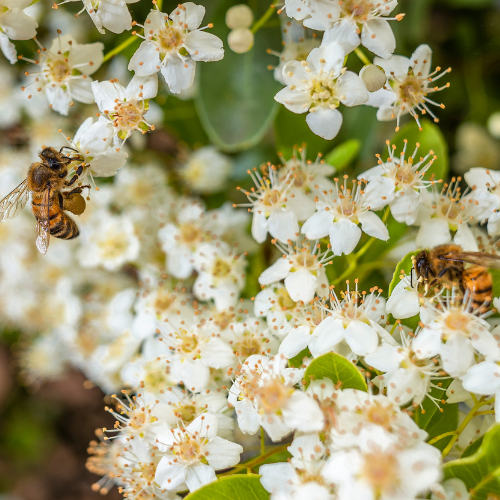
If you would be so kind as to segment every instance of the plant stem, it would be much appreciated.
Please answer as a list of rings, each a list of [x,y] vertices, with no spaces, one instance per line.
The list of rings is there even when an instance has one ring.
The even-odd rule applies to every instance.
[[[428,444],[433,444],[438,441],[448,436],[455,435],[456,433],[456,431],[451,431],[439,435],[428,441]]]
[[[267,22],[274,12],[275,10],[275,6],[276,5],[272,4],[270,6],[262,16],[262,17],[255,22],[250,31],[254,34]]]
[[[265,450],[265,432],[262,426],[260,431],[261,445],[261,455],[264,455],[266,451]]]
[[[110,59],[121,52],[122,51],[127,47],[133,43],[139,37],[137,37],[133,35],[127,39],[119,45],[110,51],[104,56],[103,61],[104,62],[108,61]]]
[[[271,450],[249,461],[242,464],[238,464],[234,469],[224,473],[217,475],[220,477],[230,475],[237,473],[240,469],[244,468],[251,469],[256,466],[259,465],[273,455],[286,450],[290,445],[290,443],[286,443],[275,447]]]
[[[362,51],[359,47],[354,50],[355,53],[358,57],[365,65],[372,64],[367,57]]]
[[[470,411],[465,418],[462,423],[454,433],[452,438],[442,453],[442,457],[446,457],[451,450],[453,446],[460,436],[461,434],[468,424],[476,414],[477,410],[482,406],[483,406],[489,403],[485,399],[485,395],[478,400]]]

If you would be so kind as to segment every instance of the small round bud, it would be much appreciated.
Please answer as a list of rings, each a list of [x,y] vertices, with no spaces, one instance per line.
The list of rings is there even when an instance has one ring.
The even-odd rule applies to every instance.
[[[370,92],[374,92],[381,89],[386,82],[387,78],[385,72],[380,66],[370,64],[364,66],[360,71],[359,75],[365,84],[368,91]]]
[[[487,125],[488,130],[493,137],[497,139],[500,139],[500,112],[495,112],[488,118]]]
[[[243,4],[239,4],[232,7],[227,10],[225,20],[228,27],[233,30],[236,29],[242,29],[250,27],[253,21],[253,12],[247,5]]]
[[[244,53],[249,51],[253,46],[254,40],[254,36],[252,32],[248,29],[235,29],[229,33],[228,38],[228,44],[231,50],[237,53]]]

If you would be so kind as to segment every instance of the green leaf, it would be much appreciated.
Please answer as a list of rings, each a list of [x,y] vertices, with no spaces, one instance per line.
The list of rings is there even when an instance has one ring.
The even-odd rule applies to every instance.
[[[306,346],[306,348],[296,355],[288,360],[288,366],[296,368],[300,368],[302,366],[304,357],[310,357],[311,355],[309,350]]]
[[[275,94],[283,87],[274,80],[273,73],[266,67],[277,63],[277,58],[265,52],[269,47],[279,48],[281,40],[280,28],[277,26],[273,28],[263,28],[256,34],[253,48],[245,54],[237,54],[226,46],[224,57],[221,61],[197,64],[199,89],[196,105],[200,119],[210,140],[220,149],[226,152],[234,152],[247,149],[260,142],[272,124],[279,105],[274,99]],[[235,3],[230,0],[224,0],[218,3],[213,19],[215,28],[211,32],[226,42],[229,31],[225,23],[225,12]],[[259,12],[262,6],[268,7],[269,3],[259,0]]]
[[[334,353],[327,353],[317,358],[310,364],[305,373],[305,378],[307,385],[313,380],[318,380],[324,378],[330,378],[334,384],[341,383],[341,389],[349,388],[367,391],[367,386],[364,378],[360,371],[349,360],[338,354]]]
[[[238,475],[222,477],[216,482],[206,485],[185,497],[188,500],[269,500],[269,493],[263,487],[260,482],[260,475]]]
[[[484,435],[483,435],[467,447],[466,447],[461,456],[461,458],[465,458],[470,456],[476,453],[479,449],[483,441]]]
[[[455,431],[458,426],[458,403],[446,404],[442,406],[443,412],[437,411],[429,422],[426,428],[430,439],[445,433],[448,432]],[[442,451],[453,437],[454,436],[448,436],[448,437],[441,439],[434,444],[434,446]],[[442,394],[445,391],[441,391]]]
[[[361,141],[357,139],[351,139],[342,143],[334,148],[325,158],[325,162],[333,166],[338,170],[341,170],[347,167],[357,156],[361,148]]]
[[[485,434],[482,442],[477,452],[470,456],[449,462],[443,467],[445,479],[453,478],[455,477],[461,479],[465,484],[470,493],[470,499],[484,499],[491,498],[495,495],[500,496],[500,424],[496,424]]]
[[[425,178],[428,179],[434,173],[436,180],[446,179],[448,173],[449,167],[448,147],[439,127],[439,126],[426,119],[421,119],[422,131],[419,131],[418,127],[413,119],[402,127],[391,139],[391,144],[395,144],[397,148],[397,152],[402,151],[404,144],[404,139],[408,139],[407,152],[407,156],[413,154],[416,143],[420,144],[417,155],[416,161],[425,156],[432,150],[437,158],[427,172]]]
[[[500,295],[500,270],[496,269],[489,269],[490,274],[491,272],[493,283],[493,287],[492,296],[495,297],[499,297]]]
[[[389,286],[389,297],[391,294],[395,287],[401,280],[401,276],[410,276],[412,267],[413,267],[412,261],[412,257],[417,255],[421,250],[415,250],[417,251],[410,252],[398,263],[394,272],[393,277]]]
[[[314,160],[319,153],[325,154],[332,148],[332,142],[323,139],[313,133],[309,128],[305,119],[307,114],[295,114],[280,105],[280,108],[276,117],[275,124],[275,131],[276,149],[284,155],[285,159],[289,159],[294,154],[293,150],[294,146],[301,146],[305,144],[307,148],[307,155],[308,159]]]
[[[443,405],[439,407],[427,396],[422,403],[422,408],[417,408],[414,413],[413,418],[419,427],[428,431],[434,427],[438,429],[436,436],[449,430],[455,430],[456,426],[452,429],[448,429],[445,431],[439,432],[439,428],[440,422],[443,426],[442,419],[442,415],[445,411]],[[441,389],[432,388],[430,395],[434,398],[446,400],[446,390],[453,380],[451,378],[440,381]],[[450,418],[453,418],[450,412]],[[457,414],[457,420],[458,418],[458,412]]]

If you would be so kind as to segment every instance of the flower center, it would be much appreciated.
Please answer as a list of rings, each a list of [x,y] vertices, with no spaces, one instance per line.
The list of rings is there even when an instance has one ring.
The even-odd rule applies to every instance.
[[[163,59],[168,53],[173,51],[179,48],[184,42],[184,34],[177,28],[169,24],[168,20],[167,23],[163,29],[159,30],[156,34],[156,44],[160,51],[160,57]]]
[[[388,431],[391,427],[391,423],[393,416],[393,408],[384,406],[378,402],[374,402],[369,408],[366,414],[367,421],[382,427]]]
[[[283,288],[284,289],[279,289],[277,293],[277,302],[280,307],[281,310],[286,310],[294,308],[296,303],[291,299],[287,291]]]
[[[154,301],[154,305],[153,306],[156,313],[158,315],[169,310],[170,306],[174,303],[176,298],[175,295],[169,292],[158,292]]]
[[[114,126],[122,130],[132,131],[138,129],[143,120],[143,116],[146,110],[142,102],[140,105],[137,101],[125,101],[117,103],[112,114],[113,122]]]
[[[217,278],[224,278],[228,277],[231,273],[232,268],[231,267],[227,260],[226,260],[219,257],[215,259],[213,266],[212,275]]]
[[[50,81],[56,81],[60,83],[70,75],[71,70],[68,63],[66,58],[60,58],[48,59],[45,67],[43,71],[46,78]]]
[[[148,363],[145,368],[146,374],[144,378],[144,383],[147,388],[155,392],[165,388],[169,384],[169,380],[167,376],[168,370],[165,366],[164,362],[159,365],[155,359],[153,362]]]
[[[398,464],[397,460],[392,454],[379,452],[377,453],[369,453],[364,455],[364,464],[361,472],[363,477],[371,486],[374,490],[376,499],[384,493],[388,493],[394,490],[398,482]]]
[[[354,21],[359,22],[366,21],[369,14],[373,5],[372,1],[367,2],[366,0],[343,0],[340,4],[342,14],[347,17],[351,17]]]
[[[462,312],[458,311],[451,311],[446,317],[444,321],[446,327],[452,330],[457,330],[461,332],[466,332],[470,319],[468,315]]]
[[[285,386],[283,380],[280,378],[273,378],[266,381],[264,385],[255,389],[255,397],[262,412],[267,414],[276,413],[283,407],[286,400],[293,391],[293,388],[289,388]]]
[[[242,336],[242,339],[235,346],[234,350],[237,355],[241,357],[246,358],[254,354],[258,354],[262,351],[262,347],[261,342],[258,337],[254,336],[251,332],[245,331]]]
[[[196,407],[191,404],[176,404],[176,408],[174,410],[174,415],[185,423],[191,423],[194,419],[196,415]]]
[[[315,106],[328,106],[339,107],[339,101],[336,97],[335,81],[333,72],[328,72],[316,78],[312,78],[309,83],[310,92],[311,98]]]
[[[174,449],[174,454],[178,456],[184,463],[192,463],[196,462],[200,459],[202,454],[202,450],[201,446],[199,442],[192,438],[187,434],[185,434],[182,441],[173,445]]]
[[[317,261],[314,257],[309,251],[310,250],[305,249],[305,250],[294,256],[295,265],[294,266],[296,269],[301,267],[309,269],[313,268],[314,270],[317,266]]]
[[[189,245],[193,244],[202,240],[202,231],[200,227],[192,223],[184,223],[180,228],[180,238],[183,243]]]
[[[195,335],[189,334],[184,330],[182,330],[176,334],[179,341],[178,350],[182,352],[187,354],[192,353],[196,349],[198,345],[198,341]]]
[[[262,196],[260,201],[263,205],[271,207],[279,203],[281,198],[281,194],[280,191],[276,190],[266,189],[263,196]]]
[[[124,254],[127,249],[129,245],[129,241],[126,235],[122,233],[113,232],[112,234],[108,235],[108,237],[98,242],[98,246],[100,250],[101,256],[103,260],[112,260],[118,258]]]
[[[410,75],[400,83],[397,86],[396,90],[400,101],[409,103],[410,108],[421,102],[423,102],[424,87],[422,84],[422,80],[417,77],[413,75]]]

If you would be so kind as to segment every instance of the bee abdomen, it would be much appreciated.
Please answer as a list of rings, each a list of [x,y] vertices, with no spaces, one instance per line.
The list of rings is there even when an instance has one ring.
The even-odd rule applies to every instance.
[[[54,214],[54,218],[50,220],[50,234],[55,237],[62,239],[71,239],[76,238],[79,234],[79,230],[77,224],[68,216],[61,210],[56,214]]]

